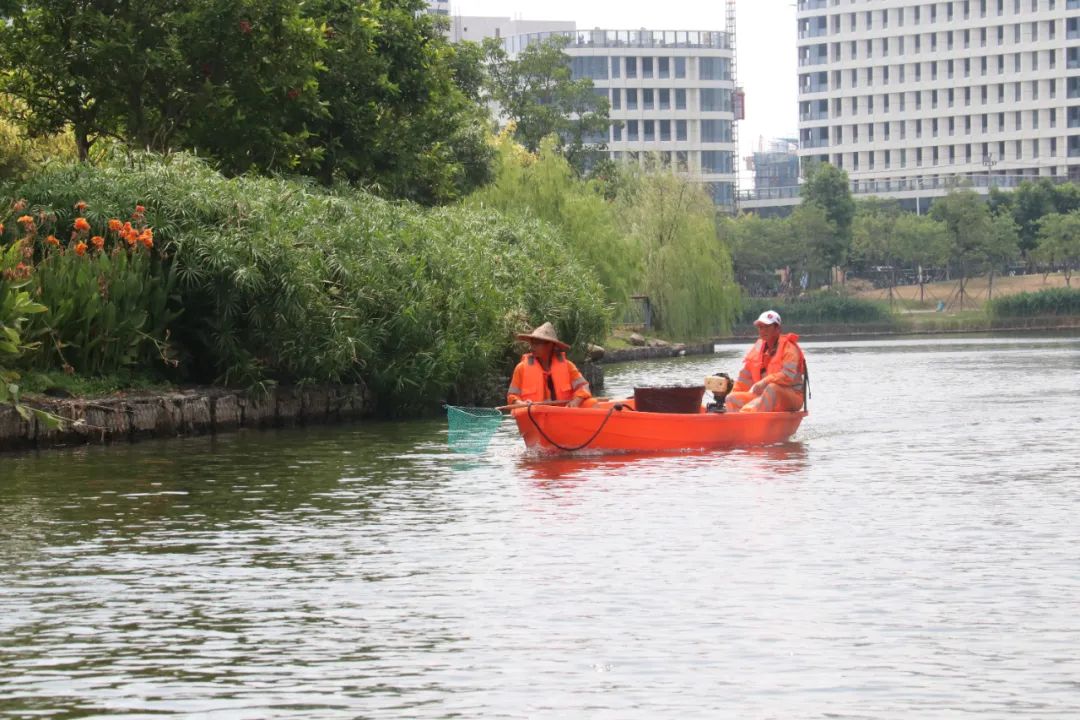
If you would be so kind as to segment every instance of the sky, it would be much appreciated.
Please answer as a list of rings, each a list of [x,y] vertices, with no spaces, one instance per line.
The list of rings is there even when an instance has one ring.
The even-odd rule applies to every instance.
[[[738,83],[746,92],[746,118],[738,125],[741,184],[744,189],[750,188],[750,177],[740,159],[757,150],[761,141],[766,143],[773,138],[797,136],[797,106],[796,19],[795,0],[743,0],[737,3],[737,61]],[[468,16],[495,16],[531,20],[573,20],[579,28],[674,30],[725,30],[725,1],[715,0],[451,0],[451,14]]]

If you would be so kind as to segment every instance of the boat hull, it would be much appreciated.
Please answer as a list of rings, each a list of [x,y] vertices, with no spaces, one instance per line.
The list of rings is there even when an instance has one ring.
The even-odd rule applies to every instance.
[[[685,414],[640,412],[624,407],[569,408],[556,406],[534,406],[514,410],[512,415],[527,447],[555,452],[592,451],[653,451],[703,449],[774,444],[788,440],[798,429],[807,412],[743,413],[691,413]]]

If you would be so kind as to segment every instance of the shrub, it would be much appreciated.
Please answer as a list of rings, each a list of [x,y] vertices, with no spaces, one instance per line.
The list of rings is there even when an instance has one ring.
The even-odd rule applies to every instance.
[[[885,304],[855,298],[833,293],[821,293],[794,300],[778,300],[749,303],[744,307],[739,321],[740,325],[752,324],[764,309],[772,309],[781,314],[785,327],[800,324],[884,323],[892,323],[893,317]]]
[[[561,335],[579,351],[587,341],[603,337],[610,321],[601,286],[552,227],[534,220],[509,219],[490,211],[451,208],[426,210],[407,204],[393,204],[350,189],[325,190],[304,182],[246,177],[228,180],[189,156],[138,158],[134,167],[59,165],[47,168],[18,189],[19,196],[43,207],[70,208],[82,198],[90,204],[85,216],[95,224],[137,204],[144,204],[156,245],[166,252],[177,283],[171,343],[187,380],[248,386],[265,382],[346,382],[362,380],[371,384],[390,411],[402,411],[435,404],[479,385],[509,364],[512,333],[546,319],[555,321]]]
[[[1026,292],[993,299],[988,305],[988,312],[992,318],[1008,318],[1071,315],[1080,315],[1080,289],[1060,288],[1050,288],[1032,293]]]

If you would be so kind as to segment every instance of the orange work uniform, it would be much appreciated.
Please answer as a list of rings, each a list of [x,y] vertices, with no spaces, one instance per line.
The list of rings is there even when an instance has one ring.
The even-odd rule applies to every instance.
[[[539,361],[530,353],[524,354],[516,367],[508,390],[507,399],[508,404],[531,401],[536,402],[548,400],[570,400],[580,397],[583,401],[582,406],[594,405],[588,383],[573,363],[567,359],[564,352],[556,352],[552,355],[549,370],[544,370]]]
[[[781,335],[772,354],[760,338],[747,353],[741,370],[732,392],[727,396],[726,401],[729,409],[744,412],[763,412],[796,411],[803,407],[806,369],[805,356],[797,343],[798,335],[791,333]],[[767,384],[761,395],[754,395],[750,390],[751,386],[764,379]]]

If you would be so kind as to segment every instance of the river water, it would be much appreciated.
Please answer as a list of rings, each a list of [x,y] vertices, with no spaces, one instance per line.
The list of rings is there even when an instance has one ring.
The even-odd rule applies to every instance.
[[[773,447],[709,453],[571,458],[531,457],[506,421],[485,453],[472,458],[447,452],[445,420],[239,434],[5,457],[0,473],[0,717],[399,718],[806,718],[1079,717],[1080,698],[1080,336],[1063,335],[806,342],[812,380],[811,413],[792,442]],[[743,347],[721,346],[716,355],[608,367],[608,394],[630,393],[634,386],[694,381],[713,371],[736,369]]]

